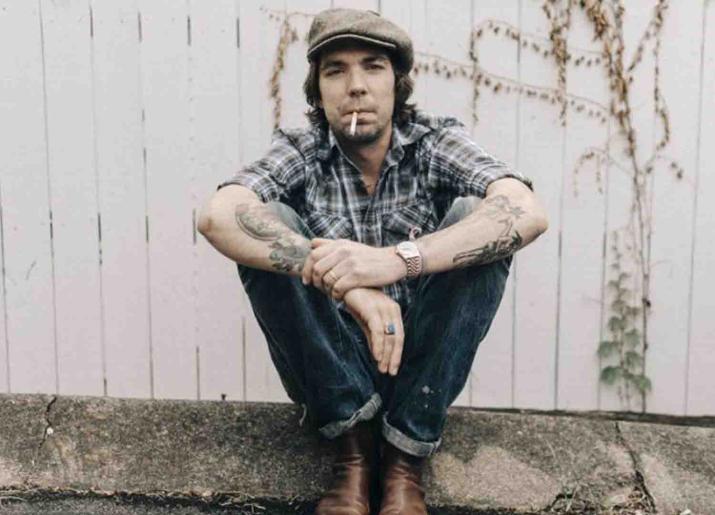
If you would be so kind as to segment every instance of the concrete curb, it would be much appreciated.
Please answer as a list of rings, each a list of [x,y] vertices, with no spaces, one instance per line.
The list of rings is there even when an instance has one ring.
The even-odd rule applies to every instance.
[[[313,428],[299,426],[301,410],[294,405],[203,401],[143,400],[38,395],[0,395],[0,496],[3,489],[95,491],[138,493],[166,492],[203,497],[229,493],[247,498],[315,499],[328,483],[333,445],[319,438]],[[452,408],[445,430],[442,449],[431,459],[425,478],[430,505],[525,512],[554,511],[601,512],[641,500],[648,514],[647,504],[654,502],[660,513],[678,513],[690,508],[694,515],[715,513],[715,429],[598,420],[576,417],[499,413]]]

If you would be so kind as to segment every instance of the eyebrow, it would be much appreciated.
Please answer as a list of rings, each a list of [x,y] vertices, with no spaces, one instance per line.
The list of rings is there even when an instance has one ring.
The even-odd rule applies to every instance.
[[[361,60],[361,63],[386,62],[390,60],[386,55],[382,54],[375,54],[373,55],[369,55],[365,57]],[[321,62],[320,69],[325,69],[331,67],[344,65],[345,61],[341,59],[337,58],[331,58]]]

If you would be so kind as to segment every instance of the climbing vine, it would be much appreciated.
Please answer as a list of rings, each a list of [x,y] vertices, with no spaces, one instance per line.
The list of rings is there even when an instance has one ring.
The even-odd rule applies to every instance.
[[[473,27],[469,36],[468,61],[462,62],[423,52],[415,52],[414,75],[431,74],[449,80],[468,80],[472,85],[472,115],[475,123],[479,123],[478,106],[482,93],[487,90],[494,94],[511,94],[551,104],[559,108],[559,120],[563,127],[574,117],[586,116],[610,127],[607,139],[586,146],[576,161],[573,181],[591,163],[595,164],[596,181],[599,192],[603,192],[601,171],[603,167],[627,175],[631,187],[629,216],[609,237],[611,253],[607,277],[607,336],[599,343],[597,352],[602,362],[600,378],[606,385],[615,385],[624,408],[631,410],[633,395],[638,395],[641,409],[646,412],[646,397],[652,386],[645,370],[649,341],[649,320],[651,309],[652,176],[656,170],[666,168],[680,180],[684,174],[682,167],[664,153],[671,139],[671,130],[666,102],[660,86],[660,54],[662,31],[668,0],[657,0],[650,20],[630,58],[626,56],[624,37],[625,0],[543,0],[542,9],[549,26],[548,39],[524,32],[509,23],[493,19],[486,20]],[[479,54],[480,44],[486,37],[507,39],[523,52],[530,52],[555,64],[557,79],[555,88],[543,87],[492,73],[482,66]],[[634,119],[632,84],[648,50],[652,53],[653,73],[653,100],[658,136],[651,153],[647,151],[652,143],[637,131]],[[280,75],[283,70],[287,48],[300,38],[290,18],[309,14],[271,11],[268,16],[281,24],[280,35],[270,83],[270,96],[273,102],[274,125],[278,127],[281,117]],[[608,86],[609,96],[606,104],[568,92],[567,85],[570,67],[600,68]],[[572,19],[578,9],[590,23],[598,50],[570,49],[568,42]]]

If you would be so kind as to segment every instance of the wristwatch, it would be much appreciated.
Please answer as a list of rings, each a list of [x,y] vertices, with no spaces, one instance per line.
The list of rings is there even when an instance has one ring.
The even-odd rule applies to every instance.
[[[423,262],[422,257],[416,244],[412,241],[403,241],[396,245],[396,253],[405,261],[407,268],[407,278],[412,278],[416,277],[421,273],[423,266]]]

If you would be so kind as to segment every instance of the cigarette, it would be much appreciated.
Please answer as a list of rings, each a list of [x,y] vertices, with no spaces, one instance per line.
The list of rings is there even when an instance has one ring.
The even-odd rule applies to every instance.
[[[350,136],[354,136],[356,131],[357,117],[358,113],[355,110],[352,115],[351,123],[350,128]]]

